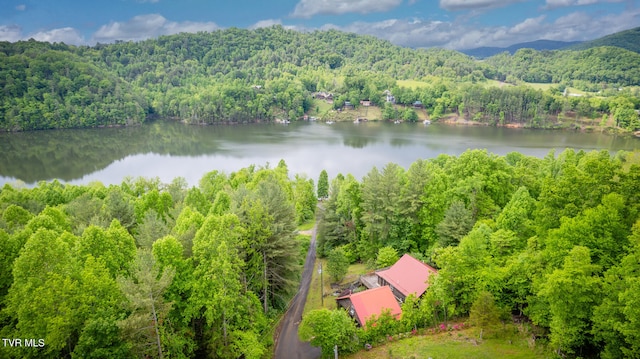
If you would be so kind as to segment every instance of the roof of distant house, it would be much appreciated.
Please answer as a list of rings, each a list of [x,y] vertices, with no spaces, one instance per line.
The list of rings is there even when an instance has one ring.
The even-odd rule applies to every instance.
[[[437,273],[436,269],[416,259],[408,254],[405,254],[392,266],[389,269],[378,271],[377,275],[384,279],[404,295],[408,296],[413,292],[418,298],[425,292],[428,286],[428,280],[431,274]]]
[[[367,290],[339,298],[337,299],[342,299],[349,298],[357,316],[358,321],[364,326],[366,325],[366,321],[374,315],[378,316],[382,313],[384,309],[389,309],[393,317],[400,319],[401,313],[401,309],[393,294],[388,286],[383,286],[376,288]]]

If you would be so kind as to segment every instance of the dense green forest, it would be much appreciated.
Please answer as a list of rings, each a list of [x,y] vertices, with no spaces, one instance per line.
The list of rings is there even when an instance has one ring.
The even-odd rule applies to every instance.
[[[204,175],[199,186],[190,188],[179,178],[167,185],[152,179],[125,180],[121,185],[106,187],[99,183],[77,186],[43,182],[33,189],[13,188],[6,184],[0,191],[0,318],[2,338],[35,339],[35,345],[12,346],[6,343],[0,347],[0,358],[181,358],[200,357],[223,358],[263,358],[272,343],[273,329],[278,317],[296,289],[301,263],[310,243],[296,235],[296,225],[313,217],[317,202],[313,181],[300,176],[290,177],[286,165],[282,162],[275,168],[246,168],[229,175],[214,171]]]
[[[361,342],[354,344],[352,338],[341,337],[341,351],[358,350],[365,343],[376,342],[370,336],[402,333],[470,316],[473,323],[474,305],[489,298],[495,305],[497,315],[511,321],[511,315],[520,316],[534,325],[535,341],[560,357],[632,358],[640,356],[640,331],[638,299],[640,295],[640,158],[637,153],[584,152],[568,149],[558,154],[552,152],[542,159],[511,153],[502,157],[479,150],[469,150],[458,157],[443,155],[431,160],[419,160],[406,169],[391,163],[381,169],[374,168],[360,181],[349,175],[339,175],[333,180],[318,232],[318,253],[330,257],[337,249],[352,262],[362,261],[378,268],[389,251],[396,252],[395,259],[403,253],[410,253],[440,269],[421,300],[409,299],[402,305],[403,315],[399,323],[381,316],[375,333],[360,332]],[[312,317],[303,321],[307,338],[331,331],[320,325],[321,318]],[[342,328],[332,331],[354,333],[355,329]]]
[[[58,128],[109,126],[136,124],[157,116],[179,119],[187,123],[200,124],[271,121],[277,118],[297,119],[314,110],[313,94],[318,91],[332,92],[336,98],[333,108],[339,108],[346,100],[358,106],[360,100],[369,99],[374,105],[385,106],[384,90],[394,93],[397,105],[409,105],[418,100],[424,103],[426,112],[435,120],[450,113],[493,125],[515,123],[532,127],[555,127],[563,122],[563,118],[580,117],[614,122],[617,127],[633,130],[640,127],[634,110],[640,108],[637,87],[640,83],[640,54],[616,47],[600,47],[578,51],[536,51],[524,48],[513,55],[501,54],[484,61],[477,61],[459,52],[441,49],[412,49],[400,47],[376,38],[335,31],[298,32],[276,27],[248,30],[234,28],[205,33],[171,35],[138,42],[122,42],[79,47],[30,41],[0,44],[0,129],[10,131]],[[571,97],[563,96],[563,89],[569,86],[593,92],[591,96]],[[398,86],[398,80],[413,80],[428,85],[410,88]],[[557,84],[545,91],[526,86],[526,82]],[[467,107],[467,99],[479,93],[484,100]],[[503,87],[490,86],[492,80],[503,82]]]
[[[153,179],[128,179],[119,185],[104,186],[98,182],[83,186],[44,182],[33,188],[2,187],[0,193],[0,331],[3,338],[28,338],[45,340],[42,348],[0,346],[2,358],[55,358],[68,357],[263,358],[272,344],[272,329],[295,289],[308,241],[296,235],[296,225],[314,217],[318,196],[326,197],[318,229],[318,254],[323,256],[339,252],[350,261],[380,266],[407,252],[439,268],[424,298],[405,301],[400,323],[381,316],[375,330],[364,331],[337,314],[322,312],[304,320],[331,320],[331,327],[349,335],[339,344],[341,352],[360,349],[377,337],[436,325],[451,320],[465,320],[479,300],[489,299],[504,319],[515,315],[534,324],[535,343],[566,357],[638,357],[640,337],[638,306],[640,295],[640,155],[636,152],[582,152],[568,149],[558,154],[551,152],[543,159],[512,153],[503,157],[472,149],[459,156],[441,155],[435,159],[415,161],[407,170],[393,163],[372,170],[359,181],[351,175],[320,176],[317,190],[312,179],[290,173],[282,160],[275,168],[251,166],[229,174],[212,171],[203,177],[198,186],[189,187],[180,177],[167,185]]]

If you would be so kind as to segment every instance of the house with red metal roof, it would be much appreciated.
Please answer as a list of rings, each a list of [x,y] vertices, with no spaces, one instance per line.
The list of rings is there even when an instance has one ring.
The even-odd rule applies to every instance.
[[[428,286],[428,281],[430,276],[437,273],[436,269],[416,259],[408,254],[405,254],[393,265],[387,269],[376,271],[378,278],[378,284],[381,286],[389,286],[391,290],[399,302],[403,303],[406,298],[413,293],[418,299],[425,292]]]
[[[386,309],[390,310],[391,315],[398,319],[401,317],[401,309],[396,299],[388,286],[383,286],[376,288],[367,290],[340,297],[336,299],[338,306],[346,309],[351,316],[355,319],[360,326],[365,327],[367,322],[373,315],[378,316]]]

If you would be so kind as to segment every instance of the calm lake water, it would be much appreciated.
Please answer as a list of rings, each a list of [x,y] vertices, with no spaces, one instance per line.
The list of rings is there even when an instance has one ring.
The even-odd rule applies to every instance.
[[[360,179],[375,166],[381,168],[391,161],[407,168],[414,160],[433,158],[441,154],[458,155],[468,149],[486,149],[492,153],[503,155],[515,151],[542,158],[552,149],[560,151],[566,148],[584,149],[633,150],[640,149],[640,139],[602,134],[484,127],[411,124],[369,123],[339,123],[328,125],[324,123],[306,122],[286,125],[190,126],[165,121],[157,121],[139,127],[121,128],[44,131],[0,135],[0,185],[21,181],[31,186],[42,180],[58,179],[64,182],[79,184],[99,181],[107,185],[118,184],[127,176],[157,177],[166,184],[176,177],[182,177],[195,186],[202,176],[209,171],[218,170],[229,173],[252,164],[276,166],[281,159],[285,160],[291,174],[305,174],[316,181],[321,170],[326,168],[331,179],[339,173],[350,173]]]

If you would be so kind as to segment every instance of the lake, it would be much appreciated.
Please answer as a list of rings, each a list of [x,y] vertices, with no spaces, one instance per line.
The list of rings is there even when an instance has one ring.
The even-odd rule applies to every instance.
[[[305,174],[316,181],[321,170],[326,169],[331,179],[339,173],[350,173],[360,179],[375,166],[381,168],[391,161],[407,168],[414,160],[434,158],[440,154],[458,155],[468,149],[486,149],[492,153],[503,155],[515,151],[542,158],[555,148],[559,152],[566,148],[584,149],[640,150],[640,139],[595,133],[486,127],[413,124],[409,123],[397,124],[374,122],[355,124],[349,122],[331,124],[309,122],[293,123],[288,125],[262,124],[227,126],[190,126],[168,121],[157,121],[137,127],[43,131],[0,134],[0,184],[22,182],[31,187],[41,180],[58,179],[65,183],[83,184],[99,181],[107,185],[120,183],[126,177],[157,177],[166,184],[176,177],[184,177],[190,185],[196,185],[202,176],[209,171],[218,170],[229,173],[252,164],[276,166],[282,158],[287,163],[290,174]]]

